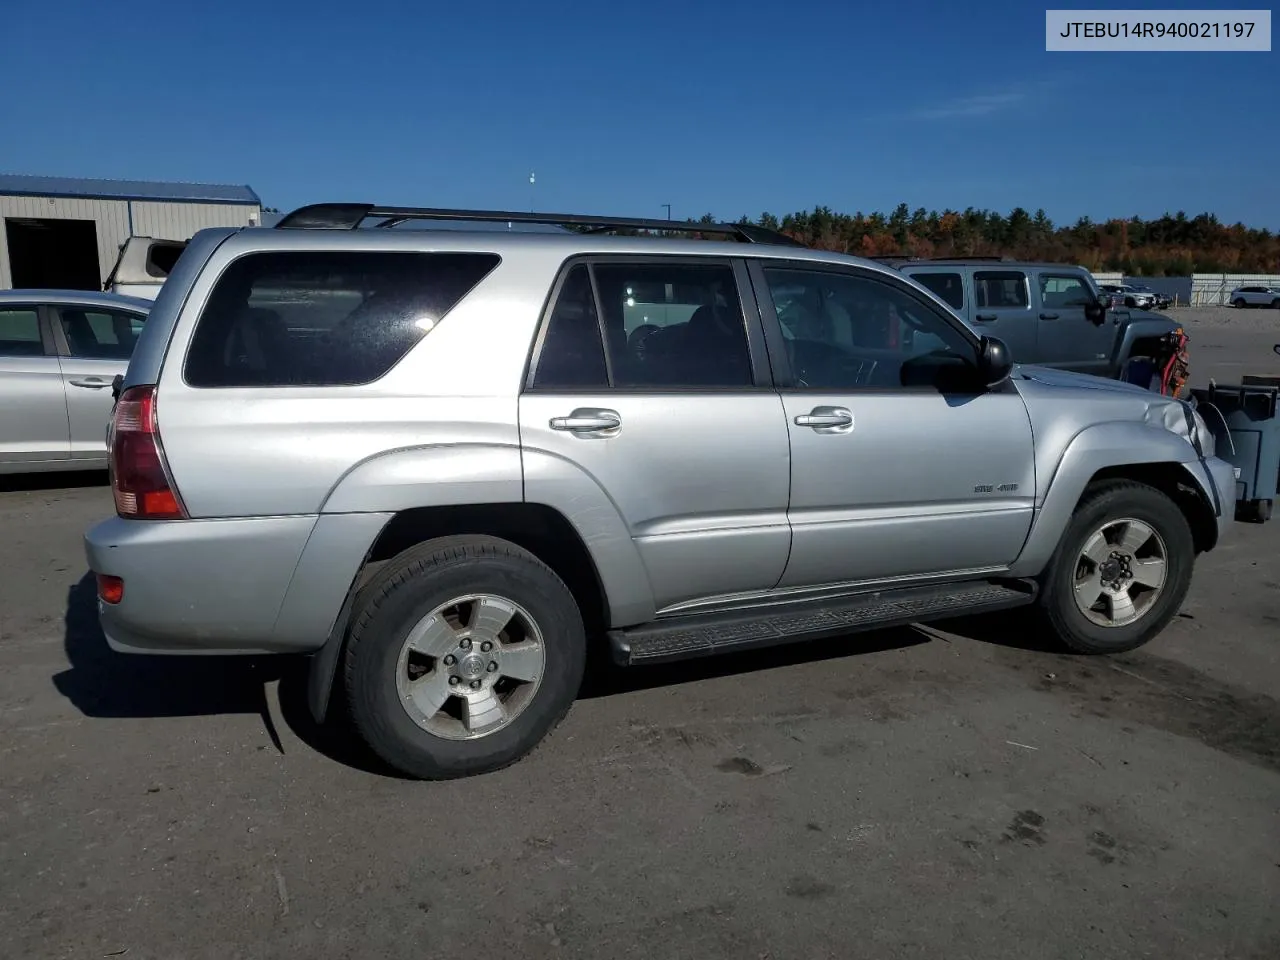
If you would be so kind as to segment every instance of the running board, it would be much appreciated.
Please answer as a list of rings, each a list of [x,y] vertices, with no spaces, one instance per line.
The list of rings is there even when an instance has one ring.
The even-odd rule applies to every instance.
[[[643,625],[607,632],[615,661],[624,666],[653,664],[916,623],[1008,609],[1033,603],[1037,593],[1035,582],[1018,580],[1000,582],[980,581],[876,591],[817,601],[786,603],[716,614],[689,615],[658,620]]]

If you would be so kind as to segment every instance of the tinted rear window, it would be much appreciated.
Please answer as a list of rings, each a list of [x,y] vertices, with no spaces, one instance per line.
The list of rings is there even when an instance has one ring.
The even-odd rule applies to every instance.
[[[377,380],[406,355],[501,259],[493,253],[354,252],[289,252],[252,253],[234,261],[218,280],[197,325],[186,360],[185,381],[197,387],[356,385]]]
[[[912,273],[911,276],[954,308],[958,310],[963,309],[964,303],[962,278],[959,273],[941,272],[939,273]]]

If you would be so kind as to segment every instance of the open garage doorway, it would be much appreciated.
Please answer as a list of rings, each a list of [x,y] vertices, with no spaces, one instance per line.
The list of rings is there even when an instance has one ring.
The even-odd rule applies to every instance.
[[[44,288],[101,290],[101,278],[95,222],[91,220],[6,218],[5,225],[12,284],[14,288]]]

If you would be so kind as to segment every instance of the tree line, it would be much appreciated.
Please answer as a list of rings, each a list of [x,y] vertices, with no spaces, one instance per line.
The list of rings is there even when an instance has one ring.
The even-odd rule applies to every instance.
[[[1120,272],[1135,276],[1186,276],[1197,272],[1280,273],[1280,233],[1220,222],[1214,214],[1202,213],[1190,218],[1183,211],[1151,220],[1135,217],[1097,222],[1083,216],[1070,226],[1056,226],[1041,208],[1032,213],[1018,206],[1007,215],[984,209],[929,211],[902,203],[891,213],[843,214],[824,206],[780,217],[766,212],[754,220],[744,216],[735,222],[777,230],[810,247],[869,257],[906,256],[929,257],[964,256],[1000,256],[1076,263],[1098,272]],[[716,222],[709,214],[686,223]]]

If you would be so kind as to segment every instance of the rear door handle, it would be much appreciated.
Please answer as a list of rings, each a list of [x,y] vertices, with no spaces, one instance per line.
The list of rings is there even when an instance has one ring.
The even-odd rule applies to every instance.
[[[1039,314],[1040,319],[1045,320],[1058,319],[1060,314],[1056,313],[1048,312],[1043,312]]]
[[[794,423],[798,426],[814,428],[831,428],[850,427],[853,423],[853,417],[850,411],[844,408],[820,407],[805,415],[797,415],[794,419]]]
[[[568,416],[552,418],[549,422],[550,429],[573,432],[591,432],[618,429],[621,425],[621,418],[616,412],[607,410],[597,411],[575,411]]]
[[[989,322],[994,321],[998,318],[996,314],[975,314],[975,320],[979,322]]]
[[[97,389],[105,388],[111,386],[110,382],[96,377],[81,379],[73,379],[69,381],[71,385],[84,388]]]

